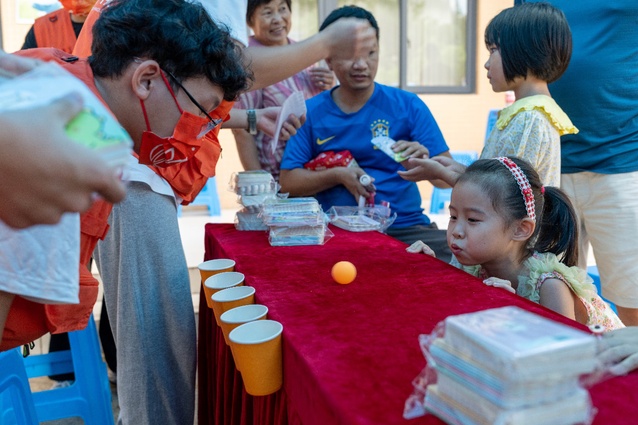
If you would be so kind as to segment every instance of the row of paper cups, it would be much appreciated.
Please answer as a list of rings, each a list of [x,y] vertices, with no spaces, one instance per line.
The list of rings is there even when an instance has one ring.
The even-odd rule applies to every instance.
[[[244,285],[245,276],[241,273],[234,271],[235,261],[228,259],[216,259],[203,262],[198,267],[201,277],[208,307],[212,309],[217,323],[221,327],[226,343],[230,346],[235,362],[236,367],[241,373],[247,393],[257,396],[268,395],[280,389],[282,385],[282,351],[281,334],[284,328],[279,322],[267,319],[268,307],[254,303],[255,288]]]

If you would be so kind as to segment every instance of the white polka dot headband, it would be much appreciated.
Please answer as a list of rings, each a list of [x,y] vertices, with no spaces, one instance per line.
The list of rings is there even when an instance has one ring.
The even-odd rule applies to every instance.
[[[528,217],[535,221],[536,220],[535,207],[535,201],[532,189],[528,179],[525,174],[518,165],[516,165],[509,157],[498,157],[497,160],[507,167],[514,177],[519,187],[525,203],[526,212]]]

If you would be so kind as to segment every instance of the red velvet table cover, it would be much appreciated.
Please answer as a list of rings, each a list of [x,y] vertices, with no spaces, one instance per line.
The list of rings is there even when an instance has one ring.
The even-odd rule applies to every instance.
[[[293,424],[316,425],[359,424],[442,424],[440,420],[431,415],[411,420],[402,419],[404,403],[412,390],[411,382],[424,367],[425,361],[418,345],[418,335],[431,332],[437,324],[448,316],[509,305],[515,305],[581,329],[585,327],[504,290],[486,286],[476,278],[426,255],[406,253],[405,244],[377,232],[354,233],[331,227],[335,236],[323,246],[271,247],[266,232],[237,231],[232,224],[207,224],[205,231],[206,259],[230,258],[236,261],[236,270],[246,275],[245,284],[256,288],[256,301],[269,307],[268,317],[284,324],[283,341],[284,382],[282,390],[270,396],[252,397],[244,392],[240,373],[236,371],[231,353],[202,294],[199,313],[198,424]],[[638,422],[638,372],[601,382],[590,389],[593,403],[598,409],[594,424],[632,424]],[[349,285],[339,285],[332,280],[330,270],[335,263],[342,260],[351,261],[358,269],[357,279]]]

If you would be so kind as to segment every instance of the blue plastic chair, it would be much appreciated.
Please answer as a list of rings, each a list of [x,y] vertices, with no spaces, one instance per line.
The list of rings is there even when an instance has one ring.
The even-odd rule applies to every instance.
[[[8,412],[0,418],[0,423],[5,424],[10,422],[20,425],[36,425],[39,423],[22,356],[20,348],[16,348],[0,353],[0,412]]]
[[[430,214],[437,214],[445,210],[445,203],[450,201],[452,189],[445,189],[434,187],[432,193],[430,208]],[[474,151],[450,151],[453,159],[462,164],[467,166],[478,159],[478,153]]]
[[[86,329],[69,333],[70,350],[37,355],[31,355],[24,359],[24,367],[29,378],[54,375],[73,372],[76,380],[68,387],[54,389],[37,392],[32,394],[38,421],[43,422],[72,417],[81,417],[86,425],[113,425],[114,421],[111,400],[111,391],[105,362],[103,361],[94,319],[91,315]],[[0,418],[0,423],[9,425],[15,423],[9,420],[10,409],[4,410],[4,405]]]
[[[496,123],[500,109],[491,109],[488,114],[486,129],[485,137],[485,141],[487,141],[487,139],[493,128]]]
[[[208,207],[209,215],[212,216],[217,216],[221,215],[221,211],[220,202],[217,190],[215,177],[210,177],[203,189],[193,201],[188,205],[205,205]],[[182,213],[182,207],[181,204],[178,208],[178,218]]]
[[[602,297],[601,281],[597,266],[593,265],[595,266],[590,266],[587,268],[587,272],[592,279],[597,289],[598,294]],[[609,304],[613,310],[617,313],[617,310],[615,304],[611,303],[611,302],[604,298],[602,299]]]

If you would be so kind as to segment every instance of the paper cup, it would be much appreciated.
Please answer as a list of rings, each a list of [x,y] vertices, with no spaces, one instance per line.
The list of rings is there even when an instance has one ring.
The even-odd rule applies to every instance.
[[[267,318],[268,309],[265,305],[257,304],[249,304],[227,310],[220,315],[220,324],[227,344],[231,345],[228,336],[231,331],[240,325],[246,323],[258,320],[263,320]]]
[[[254,299],[255,289],[250,286],[245,286],[237,286],[217,291],[211,296],[214,315],[218,325],[220,325],[220,317],[224,312],[233,308],[254,303]]]
[[[213,294],[209,290],[204,284],[205,281],[212,276],[224,272],[229,272],[234,271],[235,261],[230,259],[215,259],[211,260],[205,261],[198,265],[199,270],[207,304],[209,308],[212,308],[212,303],[210,298]]]
[[[262,396],[274,393],[280,389],[283,383],[282,348],[281,336],[283,329],[282,323],[271,320],[257,320],[240,325],[229,333],[229,337],[236,364],[239,366],[244,384],[247,393],[256,396]]]
[[[245,276],[241,273],[232,271],[233,272],[221,272],[210,277],[204,281],[203,286],[209,308],[213,308],[212,296],[215,292],[232,287],[243,285]]]

